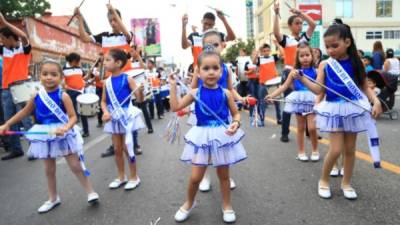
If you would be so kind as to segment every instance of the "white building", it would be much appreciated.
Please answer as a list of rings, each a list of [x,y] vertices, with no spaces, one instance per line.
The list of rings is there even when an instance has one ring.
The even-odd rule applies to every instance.
[[[290,5],[298,7],[303,4],[321,4],[322,8],[322,27],[320,27],[320,35],[323,35],[324,30],[330,25],[334,18],[340,18],[351,27],[358,48],[363,50],[368,53],[372,51],[373,43],[378,40],[382,42],[385,49],[392,48],[396,51],[396,55],[400,55],[400,0],[290,0],[286,0]],[[273,0],[257,0],[255,12],[255,34],[256,44],[259,45],[267,40],[272,31],[273,17]],[[287,27],[287,20],[290,15],[289,8],[285,5],[284,0],[276,0],[280,2],[281,10],[281,27],[282,33],[289,33]],[[321,41],[320,46],[323,50],[323,42]]]

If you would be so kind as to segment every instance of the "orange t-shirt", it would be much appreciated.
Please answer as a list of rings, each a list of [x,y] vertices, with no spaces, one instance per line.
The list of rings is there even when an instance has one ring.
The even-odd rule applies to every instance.
[[[285,56],[284,59],[284,63],[287,68],[293,68],[295,64],[296,53],[298,44],[303,42],[308,43],[310,39],[307,37],[306,33],[302,33],[299,38],[296,38],[292,36],[287,35],[283,35],[283,39],[282,40],[279,44],[284,48],[284,52]]]
[[[26,80],[28,79],[29,69],[29,64],[31,57],[31,45],[23,46],[21,42],[18,47],[9,49],[4,46],[0,46],[0,53],[3,57],[3,61],[2,84],[2,88],[7,89],[9,85],[17,81]]]
[[[276,69],[275,60],[276,59],[272,56],[268,56],[270,57],[259,57],[259,68],[260,66],[259,75],[259,82],[260,84],[264,84],[265,82],[274,78],[277,77],[278,73]]]
[[[66,67],[64,68],[63,69],[64,77],[66,88],[67,89],[75,90],[77,91],[81,91],[83,90],[85,85],[83,77],[83,70],[79,67]]]

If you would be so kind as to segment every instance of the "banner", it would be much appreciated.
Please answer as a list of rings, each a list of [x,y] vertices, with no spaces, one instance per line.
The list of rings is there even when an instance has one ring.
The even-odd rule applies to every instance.
[[[133,42],[138,46],[143,46],[146,56],[161,56],[161,50],[160,29],[159,20],[156,18],[144,18],[138,19],[134,18],[136,19],[131,19],[131,26],[134,37]]]

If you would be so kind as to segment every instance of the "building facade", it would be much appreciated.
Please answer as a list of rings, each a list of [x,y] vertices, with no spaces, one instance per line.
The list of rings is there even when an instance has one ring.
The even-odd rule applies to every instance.
[[[287,26],[287,20],[290,15],[289,8],[285,5],[285,1],[293,7],[299,8],[301,5],[320,4],[322,11],[322,23],[317,29],[317,35],[322,36],[324,31],[330,24],[334,18],[340,18],[351,27],[356,43],[358,48],[369,54],[372,50],[372,46],[375,41],[381,41],[385,49],[392,48],[396,51],[396,55],[400,55],[400,0],[285,0],[276,0],[280,2],[281,12],[281,19],[280,24],[282,33],[289,33]],[[256,0],[255,19],[256,23],[255,35],[256,45],[266,42],[271,36],[273,21],[273,0]],[[322,38],[318,37],[314,37],[315,40],[320,39],[319,43],[315,42],[321,49],[324,49]]]
[[[246,17],[247,33],[247,37],[249,38],[253,38],[254,36],[254,5],[253,0],[246,0]]]

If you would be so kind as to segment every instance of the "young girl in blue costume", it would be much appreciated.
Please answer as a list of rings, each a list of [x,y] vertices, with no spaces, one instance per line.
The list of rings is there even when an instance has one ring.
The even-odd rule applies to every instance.
[[[57,195],[56,184],[56,159],[64,156],[71,170],[81,183],[88,195],[88,203],[98,202],[99,196],[93,189],[88,177],[85,176],[79,161],[78,152],[82,150],[83,141],[79,131],[73,128],[77,121],[77,117],[75,113],[71,99],[67,93],[63,92],[60,88],[63,72],[60,64],[53,61],[44,61],[40,67],[40,79],[42,86],[38,94],[27,102],[26,106],[3,125],[0,128],[1,132],[9,130],[10,126],[17,123],[27,116],[34,112],[36,124],[28,132],[49,132],[49,134],[26,134],[26,138],[30,141],[28,156],[44,160],[45,172],[47,180],[49,200],[44,203],[38,210],[39,213],[44,213],[49,211],[61,203],[59,196]],[[49,101],[53,103],[52,107],[45,103]],[[58,109],[58,115],[52,112]]]
[[[300,75],[297,71],[291,74],[293,77],[301,80],[310,90],[316,94],[326,94],[326,99],[314,107],[316,114],[316,125],[319,130],[323,132],[328,132],[330,137],[330,147],[323,164],[322,175],[318,183],[318,193],[321,198],[331,198],[331,192],[329,184],[330,172],[334,164],[343,150],[343,157],[344,175],[341,184],[341,188],[346,199],[356,199],[357,195],[355,190],[351,185],[351,179],[355,161],[355,151],[357,135],[359,132],[366,131],[368,122],[371,120],[371,115],[376,118],[381,112],[381,104],[378,99],[368,87],[364,68],[361,60],[358,55],[354,39],[349,26],[342,24],[332,24],[326,31],[324,35],[324,40],[327,53],[331,58],[321,63],[319,67],[316,81],[327,86],[327,87],[352,100],[354,103],[347,101],[333,92],[324,89],[319,85],[311,81],[306,77]],[[361,93],[365,93],[368,98],[373,105],[371,113],[355,103],[362,104],[362,99],[350,91],[342,80],[340,74],[331,65],[341,66],[354,83]],[[368,108],[372,107],[367,102]]]
[[[313,112],[313,108],[316,96],[305,86],[298,80],[294,80],[293,77],[289,74],[288,78],[282,86],[266,97],[268,101],[272,102],[275,97],[279,95],[292,86],[293,93],[292,91],[285,99],[285,107],[283,111],[296,114],[297,126],[298,131],[297,134],[298,152],[297,159],[301,161],[308,161],[308,157],[305,152],[304,141],[304,135],[307,122],[309,130],[312,147],[311,161],[318,161],[319,159],[317,136],[315,124],[315,115]],[[295,74],[296,70],[301,70],[301,71],[314,79],[317,77],[317,70],[313,67],[314,63],[312,48],[306,43],[300,43],[297,47],[295,67],[297,69],[290,71]]]
[[[233,87],[232,75],[232,71],[229,69],[225,63],[221,62],[221,72],[220,77],[217,83],[223,88],[228,90],[231,92],[235,99],[244,103],[243,99],[237,92]],[[213,46],[216,53],[220,55],[223,50],[225,46],[225,43],[221,37],[220,31],[213,30],[209,30],[203,34],[203,38],[202,41],[204,46]],[[211,188],[211,181],[207,172],[201,182],[199,190],[205,192],[209,191]],[[202,85],[203,81],[199,78],[199,67],[195,67],[195,72],[192,79],[192,83],[191,88],[197,88]],[[188,123],[191,125],[197,125],[197,119],[196,119],[194,107],[191,107],[192,111],[189,116]],[[233,179],[231,177],[230,181],[230,185],[231,189],[235,189],[236,185]]]
[[[216,169],[220,184],[223,203],[223,220],[226,222],[234,222],[236,217],[231,205],[230,196],[229,166],[248,158],[240,141],[244,135],[243,131],[239,130],[240,124],[240,115],[237,109],[231,92],[223,88],[218,84],[221,74],[221,56],[212,50],[204,50],[198,59],[199,73],[202,83],[199,87],[191,90],[188,94],[178,101],[176,94],[176,81],[173,75],[170,75],[169,80],[171,87],[171,92],[170,103],[172,111],[178,111],[186,107],[195,101],[195,108],[197,120],[196,126],[192,127],[185,136],[186,145],[180,159],[187,163],[192,164],[192,173],[190,178],[186,201],[175,214],[175,220],[181,222],[187,219],[196,204],[195,197],[201,181],[208,165],[213,165]],[[229,113],[232,117],[232,122],[229,122]],[[223,124],[230,124],[227,130]],[[201,102],[194,99],[201,99]],[[213,113],[218,115],[219,119]]]
[[[135,156],[133,149],[133,144],[132,131],[134,131],[145,127],[145,126],[140,116],[141,111],[132,105],[130,98],[132,91],[136,90],[134,94],[139,102],[143,100],[143,86],[137,87],[134,80],[126,74],[121,72],[127,61],[127,55],[123,50],[117,49],[111,49],[105,59],[104,65],[106,70],[113,74],[105,82],[103,92],[101,105],[103,112],[103,121],[107,122],[104,127],[104,132],[112,134],[112,140],[115,151],[115,159],[118,172],[118,177],[108,185],[110,189],[116,189],[125,184],[125,190],[133,190],[140,184],[140,180],[137,174]],[[126,177],[124,169],[124,152],[129,159],[130,178]]]

